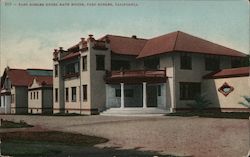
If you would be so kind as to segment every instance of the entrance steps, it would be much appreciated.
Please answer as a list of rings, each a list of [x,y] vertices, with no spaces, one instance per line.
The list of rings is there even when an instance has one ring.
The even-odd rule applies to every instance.
[[[100,113],[100,115],[113,116],[163,116],[168,113],[170,113],[170,111],[166,109],[154,108],[139,108],[131,107],[129,108],[111,108],[104,111]]]

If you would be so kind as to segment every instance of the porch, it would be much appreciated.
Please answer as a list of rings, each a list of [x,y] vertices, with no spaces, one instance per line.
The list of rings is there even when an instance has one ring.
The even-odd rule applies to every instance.
[[[153,114],[158,113],[165,114],[169,109],[166,102],[166,83],[167,79],[165,70],[133,70],[135,71],[129,70],[131,71],[113,71],[107,76],[106,93],[106,107],[107,111],[103,112],[105,113],[114,114],[112,113],[135,114]]]

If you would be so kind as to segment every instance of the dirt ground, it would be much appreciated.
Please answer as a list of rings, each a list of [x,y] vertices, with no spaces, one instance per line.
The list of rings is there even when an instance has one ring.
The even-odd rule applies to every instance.
[[[118,147],[121,149],[135,149],[157,151],[163,154],[171,154],[179,156],[211,157],[242,157],[247,154],[249,146],[249,121],[242,119],[203,118],[195,117],[122,117],[100,116],[32,116],[10,115],[0,115],[1,118],[17,121],[23,120],[29,124],[35,125],[39,128],[82,133],[82,134],[98,136],[110,139],[108,143],[97,145],[97,147]]]

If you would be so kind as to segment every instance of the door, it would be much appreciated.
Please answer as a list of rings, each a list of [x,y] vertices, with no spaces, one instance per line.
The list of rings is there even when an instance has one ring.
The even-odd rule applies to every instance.
[[[147,86],[147,107],[157,107],[157,86]]]

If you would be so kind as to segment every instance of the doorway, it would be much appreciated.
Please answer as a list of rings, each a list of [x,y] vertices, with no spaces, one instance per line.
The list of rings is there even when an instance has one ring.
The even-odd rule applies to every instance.
[[[157,86],[147,86],[147,107],[157,107]]]

